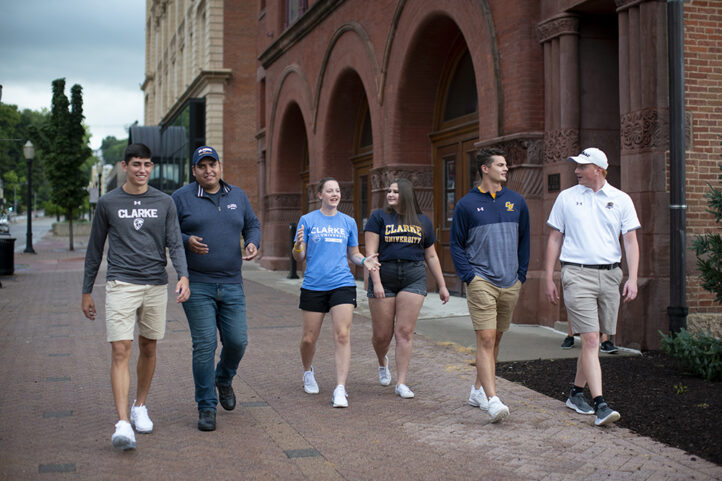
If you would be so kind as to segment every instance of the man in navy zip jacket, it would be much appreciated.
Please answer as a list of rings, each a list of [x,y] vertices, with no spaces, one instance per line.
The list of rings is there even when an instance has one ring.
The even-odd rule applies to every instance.
[[[488,412],[491,422],[499,422],[509,414],[509,408],[500,401],[495,388],[495,367],[501,336],[509,328],[515,306],[518,300],[522,284],[526,279],[530,253],[529,213],[525,200],[521,195],[502,186],[507,179],[508,168],[504,152],[498,149],[484,149],[477,154],[478,168],[481,179],[480,185],[473,189],[456,204],[452,224],[450,247],[453,262],[458,275],[467,285],[467,302],[477,341],[476,364],[477,376],[470,393],[469,404]]]
[[[224,409],[231,410],[235,408],[235,397],[231,384],[247,345],[246,305],[241,272],[242,260],[252,260],[257,254],[261,236],[260,224],[244,191],[221,180],[222,166],[216,149],[205,145],[195,151],[192,160],[192,173],[196,180],[173,193],[187,259],[192,297],[183,305],[189,324],[193,345],[193,374],[195,386],[195,396],[199,412],[198,430],[213,431],[216,426],[216,407],[219,400]],[[220,332],[222,348],[218,365],[213,367],[217,342],[216,329]]]

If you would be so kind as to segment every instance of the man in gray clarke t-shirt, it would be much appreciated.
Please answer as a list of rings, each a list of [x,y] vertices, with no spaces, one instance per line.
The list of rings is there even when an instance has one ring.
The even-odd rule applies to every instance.
[[[187,266],[175,205],[170,197],[147,184],[153,167],[150,150],[144,144],[132,144],[127,147],[121,165],[127,176],[125,183],[99,199],[87,249],[82,290],[82,310],[87,318],[94,320],[97,313],[91,293],[102,259],[106,237],[108,241],[106,292],[106,323],[107,339],[112,348],[111,382],[115,404],[119,418],[112,439],[112,445],[121,450],[134,449],[136,444],[132,423],[138,433],[151,433],[153,428],[145,403],[148,394],[156,364],[156,344],[165,334],[167,294],[166,246],[179,279],[175,288],[178,303],[186,301],[190,294]],[[130,384],[129,361],[136,319],[139,327],[139,356],[137,366],[137,390],[136,397],[129,415],[128,402]]]

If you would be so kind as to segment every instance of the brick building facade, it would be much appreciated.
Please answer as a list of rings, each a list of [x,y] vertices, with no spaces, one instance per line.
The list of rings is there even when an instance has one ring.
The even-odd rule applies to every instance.
[[[168,192],[191,180],[189,159],[196,147],[207,144],[215,147],[222,160],[225,180],[244,189],[258,210],[258,180],[256,152],[256,44],[257,6],[251,1],[199,0],[146,0],[146,74],[142,89],[145,94],[145,125],[160,126],[159,134],[151,132],[157,139],[155,151],[159,151],[159,167],[153,173],[164,177],[160,185]]]
[[[439,239],[438,248],[451,290],[464,291],[454,275],[448,251],[448,231],[454,203],[474,185],[473,152],[483,145],[505,148],[511,167],[508,186],[526,196],[532,216],[532,255],[529,275],[514,321],[552,325],[565,311],[544,301],[541,282],[547,228],[544,223],[558,191],[577,183],[566,157],[589,145],[603,148],[610,158],[609,181],[633,196],[643,227],[639,234],[641,253],[639,300],[622,307],[617,340],[624,345],[646,348],[659,346],[658,330],[666,331],[669,300],[668,58],[666,2],[657,0],[550,0],[515,2],[513,7],[503,0],[474,0],[443,2],[428,0],[260,0],[258,7],[259,99],[258,138],[264,235],[262,264],[273,269],[288,268],[288,228],[303,212],[317,207],[312,186],[326,174],[341,180],[344,211],[355,217],[361,227],[370,211],[383,205],[383,192],[392,177],[403,176],[413,180],[423,209],[433,219]],[[716,180],[720,152],[722,73],[722,6],[717,2],[693,1],[685,3],[685,54],[688,131],[687,170],[688,237],[704,232],[712,222],[703,198],[707,183]],[[689,325],[719,330],[719,308],[698,285],[693,255],[687,256]]]
[[[558,192],[577,183],[566,157],[592,145],[604,149],[610,160],[609,181],[633,196],[641,222],[640,299],[622,307],[616,342],[643,349],[659,346],[658,330],[667,331],[669,296],[669,117],[666,1],[657,0],[525,0],[512,5],[502,0],[262,0],[254,1],[196,0],[147,0],[146,125],[187,128],[186,152],[200,142],[217,146],[225,164],[225,178],[246,189],[263,224],[262,265],[272,269],[289,268],[289,225],[317,206],[313,184],[328,174],[340,179],[343,211],[355,217],[361,229],[370,211],[383,205],[385,189],[392,178],[403,176],[413,180],[422,207],[434,222],[439,240],[437,245],[450,289],[461,294],[464,288],[455,276],[448,251],[449,228],[455,202],[475,184],[474,153],[481,146],[505,148],[511,168],[508,186],[527,197],[532,219],[532,246],[530,270],[514,322],[549,325],[565,317],[565,311],[544,301],[541,283],[547,228],[544,223]],[[708,182],[717,181],[722,125],[722,10],[721,2],[693,0],[684,3],[687,134],[686,174],[688,239],[709,229],[714,222],[703,197]],[[689,327],[721,333],[720,308],[699,285],[692,252],[687,256]]]

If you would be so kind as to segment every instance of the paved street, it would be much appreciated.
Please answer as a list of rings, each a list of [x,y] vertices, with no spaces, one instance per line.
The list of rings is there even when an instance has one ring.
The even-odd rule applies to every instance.
[[[348,385],[350,408],[333,410],[330,403],[334,380],[331,322],[324,324],[315,363],[321,394],[313,396],[303,393],[299,355],[300,321],[297,296],[285,286],[284,273],[250,272],[246,281],[250,344],[234,384],[239,406],[230,413],[219,408],[217,432],[206,433],[196,430],[197,412],[193,397],[190,333],[181,306],[174,304],[169,307],[166,338],[159,343],[158,366],[147,407],[156,427],[151,435],[137,435],[136,451],[115,452],[110,443],[115,417],[109,381],[109,346],[105,341],[103,315],[95,322],[86,320],[79,309],[85,238],[76,238],[76,252],[67,251],[67,238],[46,237],[34,243],[38,255],[15,253],[15,275],[0,277],[0,380],[4,388],[0,394],[0,480],[190,479],[369,480],[420,480],[455,479],[531,480],[628,479],[643,480],[722,479],[722,467],[618,427],[594,428],[592,416],[578,416],[558,401],[499,378],[498,391],[512,412],[502,424],[489,425],[486,414],[466,404],[473,373],[471,350],[453,342],[440,342],[431,337],[417,336],[408,380],[417,398],[405,401],[377,383],[376,364],[370,341],[370,321],[359,308],[352,328],[352,360]],[[94,296],[99,312],[103,313],[104,270],[96,282]]]

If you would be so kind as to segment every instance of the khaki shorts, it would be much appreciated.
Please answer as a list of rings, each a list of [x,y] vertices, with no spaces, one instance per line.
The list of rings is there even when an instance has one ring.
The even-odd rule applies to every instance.
[[[520,293],[522,283],[518,279],[515,284],[508,288],[499,288],[479,276],[475,276],[467,288],[467,303],[474,330],[482,330],[493,329],[503,332],[509,330],[514,309],[517,303]]]
[[[127,340],[133,340],[135,323],[137,317],[139,328],[139,334],[148,339],[160,339],[164,337],[166,323],[167,285],[142,285],[113,280],[106,283],[106,329],[108,342]]]
[[[599,332],[610,335],[615,334],[620,300],[620,294],[619,287],[623,276],[622,269],[618,267],[610,270],[600,269],[584,268],[577,266],[566,265],[561,268],[561,281],[568,318],[573,332],[577,334],[592,332]]]

